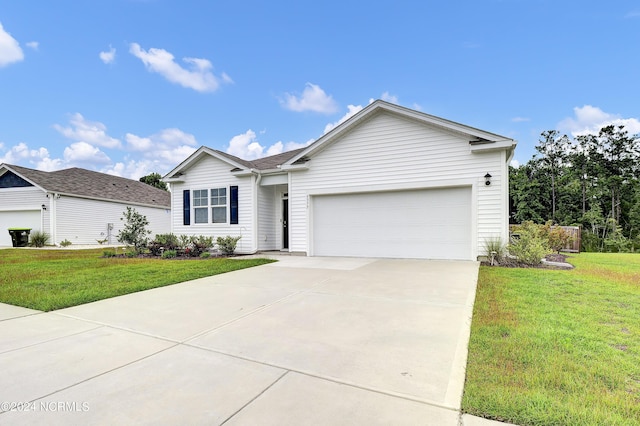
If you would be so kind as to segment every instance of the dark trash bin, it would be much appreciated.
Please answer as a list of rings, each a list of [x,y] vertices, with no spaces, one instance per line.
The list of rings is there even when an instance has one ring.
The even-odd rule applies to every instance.
[[[31,228],[9,228],[8,231],[11,237],[13,247],[27,247],[28,245]]]

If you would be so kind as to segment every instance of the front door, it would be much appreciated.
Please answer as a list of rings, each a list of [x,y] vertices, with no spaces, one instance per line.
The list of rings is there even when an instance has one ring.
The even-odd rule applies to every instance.
[[[283,237],[282,240],[282,249],[289,249],[288,219],[288,199],[282,199],[282,227],[283,225],[282,232]]]

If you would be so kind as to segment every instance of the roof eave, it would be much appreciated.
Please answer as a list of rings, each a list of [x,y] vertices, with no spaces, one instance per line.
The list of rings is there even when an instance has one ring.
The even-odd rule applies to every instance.
[[[162,178],[163,180],[168,179],[172,179],[175,174],[182,172],[182,173],[191,166],[191,164],[195,162],[199,159],[204,155],[209,155],[234,167],[240,169],[245,170],[246,166],[236,162],[227,157],[223,156],[219,154],[214,150],[210,148],[205,146],[201,146],[192,154],[183,161],[177,166],[168,173]]]
[[[510,143],[515,145],[514,141],[503,136],[488,132],[465,125],[417,111],[381,100],[376,100],[359,112],[320,138],[306,149],[290,159],[283,165],[283,169],[292,165],[300,159],[306,156],[310,156],[321,150],[328,144],[350,130],[368,117],[379,111],[385,111],[393,113],[454,132],[471,137],[498,143],[504,142],[508,145],[500,146],[494,146],[490,149],[504,149],[508,147]]]
[[[513,150],[517,144],[516,140],[509,139],[504,139],[506,140],[492,141],[488,142],[474,145],[470,143],[470,152],[486,152],[502,150]]]

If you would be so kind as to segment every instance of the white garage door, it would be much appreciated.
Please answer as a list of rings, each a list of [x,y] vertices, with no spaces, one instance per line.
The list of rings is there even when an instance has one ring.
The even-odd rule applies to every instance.
[[[385,192],[313,196],[313,256],[345,256],[471,260],[472,229],[471,224],[471,187]]]
[[[26,210],[24,211],[18,211],[0,212],[0,246],[12,246],[11,238],[7,228],[19,227],[24,228],[30,228],[33,230],[41,230],[41,214],[40,210]]]

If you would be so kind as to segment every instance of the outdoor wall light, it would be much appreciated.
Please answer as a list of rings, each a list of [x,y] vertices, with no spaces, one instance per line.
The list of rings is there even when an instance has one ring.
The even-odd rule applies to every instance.
[[[490,186],[491,184],[491,179],[492,175],[488,173],[484,176],[486,186]]]
[[[41,206],[42,210],[46,211],[47,209],[45,204],[42,204]]]

